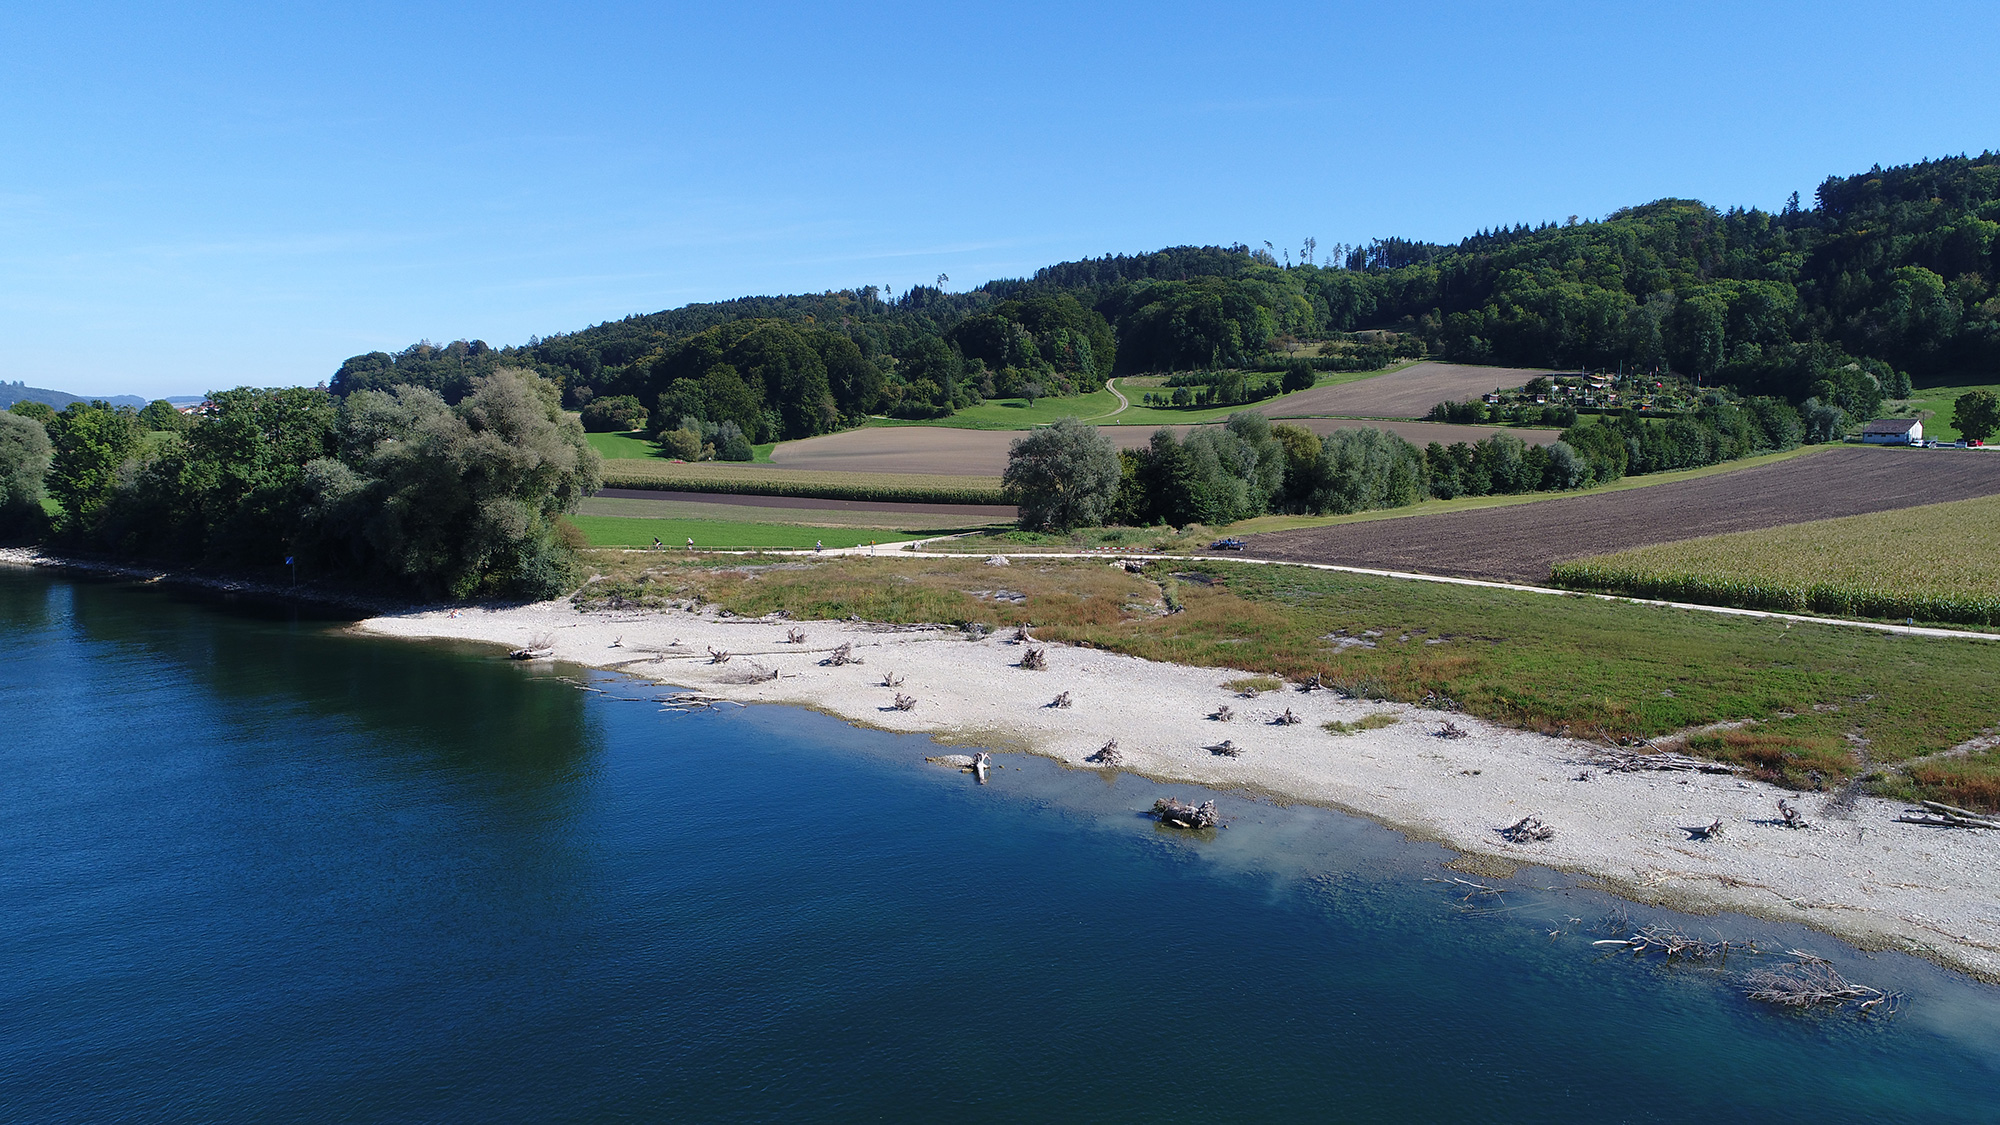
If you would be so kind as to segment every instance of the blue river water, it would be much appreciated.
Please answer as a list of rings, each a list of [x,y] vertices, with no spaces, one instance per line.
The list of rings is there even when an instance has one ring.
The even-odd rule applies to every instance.
[[[990,784],[921,762],[934,746],[783,707],[662,713],[653,690],[615,676],[512,665],[488,649],[361,638],[332,623],[119,585],[0,573],[0,1121],[736,1121],[741,1120],[2000,1121],[2000,990],[1902,955],[1859,953],[1824,935],[1743,917],[1685,918],[1621,903],[1568,876],[1530,869],[1469,900],[1441,849],[1330,811],[1220,794],[1230,828],[1189,837],[1142,818],[1156,795],[1201,793],[1004,754]],[[1891,1019],[1779,1013],[1745,1000],[1731,968],[1670,967],[1592,949],[1605,916],[1618,912],[1832,956],[1849,976],[1906,993]]]

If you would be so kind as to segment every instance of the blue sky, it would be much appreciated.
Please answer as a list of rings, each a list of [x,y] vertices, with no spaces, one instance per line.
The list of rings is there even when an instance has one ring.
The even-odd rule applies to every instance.
[[[9,5],[0,32],[0,379],[89,393],[187,394],[235,384],[317,383],[352,353],[466,336],[504,344],[703,299],[950,279],[955,290],[1064,259],[1188,243],[1334,244],[1391,235],[1447,241],[1492,224],[1595,216],[1667,195],[1773,208],[1832,174],[2000,146],[2000,6],[1989,4],[1450,4],[840,5],[113,5]]]

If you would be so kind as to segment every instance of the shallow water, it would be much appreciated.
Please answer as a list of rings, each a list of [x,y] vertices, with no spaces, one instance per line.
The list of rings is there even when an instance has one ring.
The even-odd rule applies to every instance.
[[[479,649],[355,638],[326,623],[204,604],[157,591],[0,571],[0,1013],[0,1121],[1005,1119],[1674,1120],[2000,1120],[2000,991],[1901,955],[1862,955],[1825,936],[1742,917],[1673,919],[1532,869],[1467,902],[1439,850],[1342,814],[1219,795],[1232,826],[1202,839],[1156,828],[1138,813],[1171,788],[1007,754],[989,786],[922,762],[927,740],[868,732],[789,707],[661,714],[641,685],[590,673],[599,695]],[[1833,956],[1850,976],[1908,994],[1893,1020],[1777,1014],[1744,1000],[1729,973],[1649,964],[1592,950],[1603,917],[1618,911]]]

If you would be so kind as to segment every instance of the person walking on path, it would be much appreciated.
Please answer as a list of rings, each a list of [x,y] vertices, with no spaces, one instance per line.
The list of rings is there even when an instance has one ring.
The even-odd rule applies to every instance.
[[[816,540],[815,547],[815,553],[821,553],[823,549],[823,540]]]
[[[691,552],[694,548],[694,541],[692,537],[688,537],[686,543],[686,549]]]
[[[657,535],[653,539],[653,549],[657,551],[663,549],[663,544],[661,540]]]

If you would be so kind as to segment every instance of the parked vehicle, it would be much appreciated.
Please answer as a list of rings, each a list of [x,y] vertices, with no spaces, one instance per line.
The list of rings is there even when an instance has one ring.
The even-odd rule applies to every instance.
[[[1211,542],[1211,549],[1240,551],[1245,549],[1246,544],[1242,540],[1232,537],[1228,537]]]

